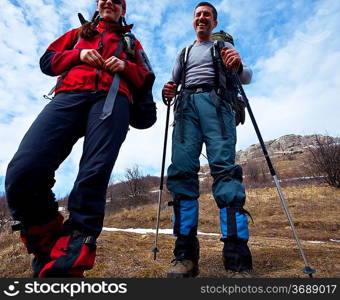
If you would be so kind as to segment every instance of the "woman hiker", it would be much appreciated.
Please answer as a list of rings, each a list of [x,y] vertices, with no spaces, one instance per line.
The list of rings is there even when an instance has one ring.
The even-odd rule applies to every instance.
[[[123,35],[131,31],[132,25],[126,26],[124,18],[126,11],[126,0],[97,0],[97,10],[91,22],[85,22],[81,27],[67,32],[51,44],[41,58],[40,65],[42,72],[51,76],[59,75],[55,89],[55,95],[38,116],[24,137],[16,153],[8,166],[5,183],[7,200],[13,219],[18,221],[21,237],[29,253],[34,255],[32,263],[34,277],[84,277],[84,271],[93,268],[96,252],[96,240],[102,230],[105,206],[105,195],[110,176],[121,146],[125,139],[129,125],[129,105],[133,90],[151,89],[154,79],[154,75],[138,40],[134,39],[135,49],[129,52],[123,42]],[[58,205],[52,190],[55,172],[70,153],[73,145],[84,136],[84,144],[77,177],[68,200],[69,218],[64,222],[62,215],[58,211]]]

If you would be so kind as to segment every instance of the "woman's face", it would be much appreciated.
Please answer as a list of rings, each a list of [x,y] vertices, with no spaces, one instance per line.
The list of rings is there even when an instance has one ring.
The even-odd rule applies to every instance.
[[[108,21],[113,21],[118,22],[120,18],[121,17],[125,15],[125,11],[122,7],[122,5],[119,0],[99,0],[97,4],[97,8],[99,12],[100,17]]]

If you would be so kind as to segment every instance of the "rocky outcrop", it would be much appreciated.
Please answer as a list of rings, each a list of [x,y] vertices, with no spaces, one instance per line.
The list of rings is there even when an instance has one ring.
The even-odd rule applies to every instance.
[[[309,147],[316,145],[316,135],[308,135],[304,136],[300,135],[291,134],[280,137],[276,139],[265,142],[266,147],[268,152],[270,156],[277,156],[287,154],[293,154],[302,153]],[[254,144],[243,150],[238,151],[236,155],[236,160],[240,162],[261,157],[263,157],[263,153],[260,144]],[[335,138],[336,142],[340,143],[340,138]]]

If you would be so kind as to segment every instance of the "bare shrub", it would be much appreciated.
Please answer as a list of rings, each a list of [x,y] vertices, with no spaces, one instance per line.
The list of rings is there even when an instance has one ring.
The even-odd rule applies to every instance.
[[[325,136],[315,135],[315,147],[311,147],[307,150],[309,151],[308,168],[312,176],[318,178],[323,178],[323,180],[331,186],[335,187],[340,188],[340,145],[337,140],[337,139],[329,136]]]
[[[143,179],[143,175],[141,170],[139,166],[135,165],[131,168],[127,168],[124,176],[125,178],[126,191],[125,192],[127,197],[134,198],[138,198],[145,194],[147,190],[147,186],[144,180]]]
[[[244,173],[244,182],[247,187],[261,187],[266,185],[270,182],[268,174],[268,168],[264,161],[262,160],[256,161],[258,160],[249,160],[241,167],[243,167]]]
[[[3,230],[10,221],[10,215],[5,195],[1,194],[0,195],[0,232]]]
[[[111,213],[115,213],[120,210],[124,208],[134,208],[134,207],[152,202],[157,202],[157,197],[158,193],[156,193],[152,190],[158,189],[159,182],[159,178],[150,175],[144,176],[141,169],[137,164],[131,168],[126,169],[123,179],[116,183],[109,186],[107,190],[106,199],[107,199],[106,210]]]
[[[259,181],[260,173],[261,172],[260,167],[258,163],[254,161],[248,161],[246,168],[246,172],[249,177],[250,180],[256,183]]]

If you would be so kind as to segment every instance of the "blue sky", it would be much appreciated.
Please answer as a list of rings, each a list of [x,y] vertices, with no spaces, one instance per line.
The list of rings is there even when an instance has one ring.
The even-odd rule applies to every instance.
[[[340,26],[340,0],[225,0],[212,1],[219,13],[217,30],[225,30],[234,36],[236,47],[240,53],[245,64],[249,65],[254,71],[253,82],[245,88],[264,139],[269,140],[287,134],[301,134],[328,133],[332,135],[339,135],[340,89],[340,37],[338,33]],[[82,12],[88,19],[94,11],[94,0],[61,1],[51,0],[1,0],[0,18],[0,191],[3,190],[3,183],[7,165],[12,157],[29,126],[47,102],[41,96],[48,92],[55,82],[55,78],[49,77],[40,72],[38,64],[40,57],[51,42],[66,31],[79,26],[77,13]],[[113,173],[115,180],[119,180],[126,169],[138,163],[143,169],[145,174],[159,175],[160,171],[165,119],[165,107],[160,100],[161,88],[169,78],[176,55],[183,47],[196,40],[192,25],[193,8],[199,2],[189,0],[176,2],[168,0],[127,0],[127,22],[135,24],[133,31],[146,50],[157,77],[154,89],[154,95],[158,108],[158,121],[153,128],[143,131],[131,130],[122,148]],[[72,153],[56,173],[57,182],[54,189],[57,197],[65,196],[70,190],[77,172],[82,144],[82,139],[75,146]],[[237,149],[243,149],[258,141],[248,117],[246,124],[238,127],[238,140]],[[167,158],[167,166],[170,158],[170,137]],[[202,157],[202,165],[207,162]]]

